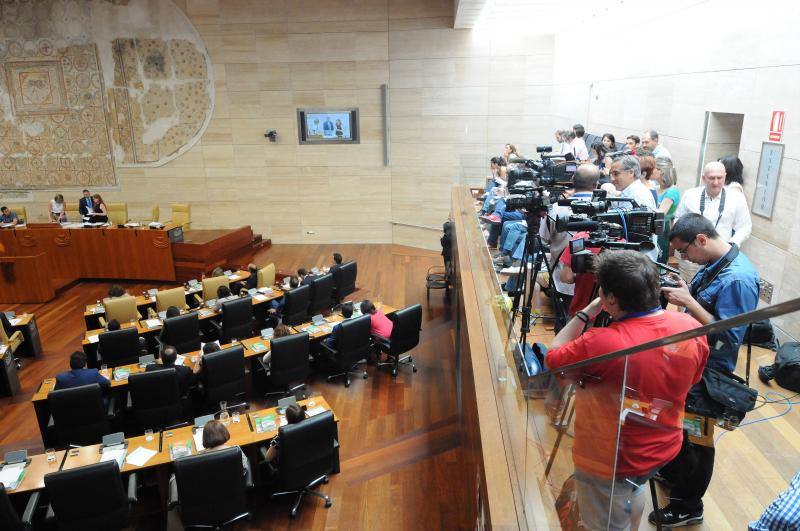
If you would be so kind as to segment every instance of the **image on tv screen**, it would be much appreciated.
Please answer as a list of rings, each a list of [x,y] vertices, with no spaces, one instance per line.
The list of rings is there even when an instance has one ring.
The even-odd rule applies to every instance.
[[[348,112],[331,112],[327,113],[306,113],[306,138],[311,141],[316,140],[352,140],[351,121],[351,114]]]

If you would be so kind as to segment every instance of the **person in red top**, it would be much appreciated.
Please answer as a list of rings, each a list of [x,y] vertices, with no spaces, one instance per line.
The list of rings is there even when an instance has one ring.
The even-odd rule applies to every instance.
[[[591,301],[595,283],[595,279],[594,274],[590,272],[584,273],[575,273],[571,267],[572,255],[569,244],[561,254],[559,261],[563,266],[559,272],[559,279],[566,284],[574,284],[574,293],[568,311],[570,317],[574,316],[577,311],[583,308]],[[588,232],[578,232],[572,239],[572,241],[589,237]],[[596,255],[600,253],[600,248],[594,247],[585,248]]]
[[[685,399],[690,388],[700,380],[709,352],[706,337],[697,338],[582,367],[565,373],[577,382],[575,400],[575,434],[573,453],[578,502],[583,525],[589,529],[637,529],[643,512],[643,486],[658,470],[678,454],[682,446]],[[578,362],[699,327],[700,323],[687,314],[661,310],[659,303],[659,284],[657,267],[646,256],[635,251],[608,251],[595,258],[595,275],[599,288],[599,296],[573,317],[554,339],[545,359],[548,368],[556,370]],[[582,333],[586,324],[592,321],[602,310],[608,311],[614,321],[606,328],[594,328]]]
[[[387,340],[390,339],[393,327],[393,322],[382,312],[376,308],[372,301],[368,300],[363,300],[360,306],[362,314],[369,314],[371,317],[371,334]]]

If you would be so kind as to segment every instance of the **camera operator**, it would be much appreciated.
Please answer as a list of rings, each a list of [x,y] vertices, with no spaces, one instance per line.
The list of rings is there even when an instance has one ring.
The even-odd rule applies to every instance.
[[[672,345],[651,349],[623,358],[608,360],[578,369],[571,375],[578,379],[575,397],[575,432],[573,450],[578,504],[581,522],[587,529],[637,529],[644,507],[643,486],[654,473],[680,453],[682,439],[682,422],[686,396],[691,386],[700,380],[708,354],[706,338],[701,337]],[[596,258],[595,272],[600,296],[576,314],[555,338],[545,358],[546,366],[554,369],[698,327],[699,323],[687,314],[662,310],[659,304],[659,274],[653,262],[639,252],[623,250],[606,252]],[[608,328],[594,328],[582,334],[584,326],[595,318],[603,309],[614,318]],[[620,417],[620,390],[625,389],[625,410]]]
[[[685,307],[689,314],[703,324],[725,319],[756,309],[759,295],[759,275],[735,243],[728,243],[715,229],[711,221],[699,214],[690,213],[680,217],[670,232],[670,243],[692,262],[702,265],[689,286],[676,276],[672,279],[679,283],[679,287],[662,289],[669,303]],[[671,527],[696,523],[703,520],[703,496],[712,478],[715,448],[691,443],[685,433],[685,442],[680,455],[659,473],[672,487],[669,505],[661,510],[661,523]],[[723,332],[711,334],[707,337],[710,350],[707,367],[732,373],[736,367],[739,351],[747,326],[741,326]],[[650,522],[656,521],[651,513]]]
[[[646,207],[653,211],[657,210],[655,199],[653,194],[648,187],[641,182],[641,169],[639,161],[637,157],[632,155],[623,155],[613,160],[610,170],[611,181],[621,197],[633,199],[640,207]],[[657,237],[653,236],[652,240],[655,245],[654,249],[645,253],[649,257],[653,260],[657,260],[659,252],[657,244]]]

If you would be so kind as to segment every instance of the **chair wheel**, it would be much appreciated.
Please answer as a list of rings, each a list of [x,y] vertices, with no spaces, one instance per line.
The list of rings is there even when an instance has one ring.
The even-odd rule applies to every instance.
[[[408,360],[409,362],[413,362],[413,358],[410,356],[409,355]]]
[[[328,508],[332,506],[332,501],[330,499],[326,499],[325,504],[325,508]]]
[[[290,517],[293,518],[297,516],[297,511],[296,509],[292,509],[290,512]]]
[[[324,483],[322,484],[328,484],[330,480],[329,479],[327,476],[325,476],[322,482]]]
[[[345,381],[345,387],[349,387],[351,383],[349,379]]]
[[[396,369],[392,369],[392,376],[395,377],[397,376],[397,371]]]
[[[362,378],[365,379],[369,378],[368,377],[368,375],[366,371],[363,374]]]
[[[412,370],[415,374],[417,371],[417,367],[412,365]]]

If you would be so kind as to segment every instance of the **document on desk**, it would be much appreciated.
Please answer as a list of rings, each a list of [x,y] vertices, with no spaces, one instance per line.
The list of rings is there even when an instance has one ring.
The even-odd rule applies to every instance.
[[[10,319],[9,322],[11,325],[12,326],[16,326],[23,320],[20,318],[13,318],[15,319]]]
[[[311,417],[325,412],[327,410],[322,406],[317,406],[315,407],[307,410],[306,413],[308,417]]]
[[[4,484],[7,490],[11,490],[16,489],[23,478],[26,464],[26,462],[22,462],[4,466],[0,472],[0,483]]]
[[[5,345],[0,345],[0,356],[4,354],[6,354],[5,353],[7,346]]]
[[[151,458],[157,454],[157,451],[148,449],[143,447],[138,447],[126,457],[125,461],[129,464],[135,466],[140,467],[146,464]]]
[[[145,320],[145,323],[148,328],[154,328],[158,327],[162,324],[160,319],[149,319]]]
[[[203,439],[203,428],[197,428],[194,433],[193,436],[195,447],[198,452],[204,450],[204,447],[202,443]]]
[[[175,364],[178,365],[183,365],[185,361],[186,357],[187,356],[181,355],[180,354],[176,356],[176,359]]]
[[[267,300],[267,298],[266,296],[261,294],[258,294],[253,297],[256,301],[263,302]]]
[[[235,274],[232,274],[227,277],[231,280],[238,280],[239,278],[239,276]]]
[[[87,338],[90,343],[97,343],[99,340],[99,336],[97,335],[92,335]]]
[[[126,448],[124,444],[120,444],[115,446],[105,447],[101,453],[99,462],[112,461],[116,461],[120,469],[122,468],[126,453]]]

